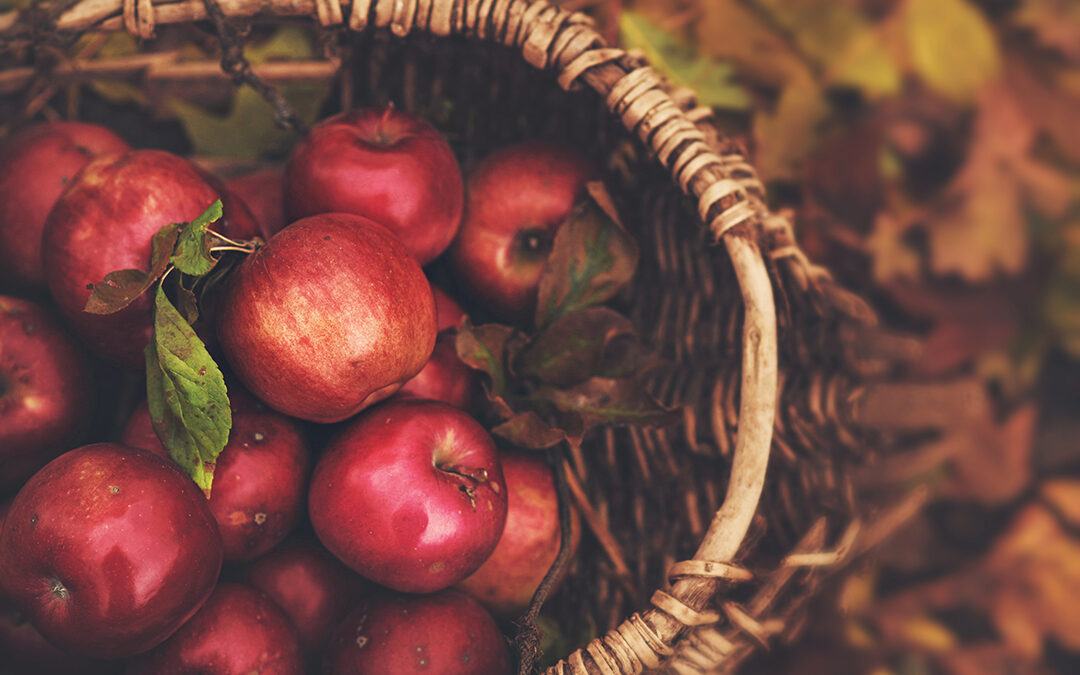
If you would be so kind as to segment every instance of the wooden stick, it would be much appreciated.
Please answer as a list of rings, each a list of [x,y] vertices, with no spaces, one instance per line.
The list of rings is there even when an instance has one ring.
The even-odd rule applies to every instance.
[[[79,60],[57,67],[50,76],[58,86],[95,80],[138,80],[142,78],[157,82],[195,80],[211,80],[230,81],[217,61],[200,61],[180,62],[178,52],[162,52],[150,54],[141,54],[100,61],[87,61]],[[307,81],[328,81],[334,78],[340,67],[338,60],[268,62],[252,67],[256,74],[266,82]],[[7,69],[0,73],[0,94],[10,94],[25,88],[37,74],[33,67]]]

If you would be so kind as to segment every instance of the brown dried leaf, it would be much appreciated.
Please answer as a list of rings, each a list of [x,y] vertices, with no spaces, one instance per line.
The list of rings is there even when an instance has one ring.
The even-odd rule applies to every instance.
[[[1055,50],[1075,63],[1080,63],[1080,3],[1063,0],[1026,0],[1018,5],[1010,20],[1017,25],[1032,30],[1040,44]]]
[[[1044,506],[1032,504],[1023,510],[989,553],[982,575],[989,581],[997,582],[997,591],[986,600],[991,617],[1006,642],[1020,653],[1034,655],[1041,654],[1044,640],[1051,636],[1068,648],[1080,650],[1080,605],[1075,601],[1080,595],[1080,542],[1064,529],[1060,521]],[[1080,486],[1074,485],[1072,499],[1080,497]]]
[[[627,318],[609,308],[593,307],[568,314],[556,320],[534,337],[517,355],[514,362],[515,372],[526,377],[535,377],[544,383],[560,387],[576,384],[598,373],[612,340],[634,334],[633,326]]]
[[[1022,508],[983,558],[969,567],[932,582],[907,590],[881,603],[875,612],[875,621],[886,640],[903,645],[902,626],[911,617],[945,609],[966,608],[987,615],[1001,637],[1003,649],[1015,657],[1037,661],[1043,654],[1046,641],[1052,639],[1068,649],[1080,650],[1080,605],[1075,601],[1080,595],[1080,543],[1055,512],[1065,510],[1074,515],[1080,510],[1080,483],[1074,480],[1056,482],[1050,491],[1043,491],[1048,503],[1031,502]]]
[[[1029,156],[1035,140],[1035,127],[1007,88],[1000,83],[983,89],[979,97],[980,106],[970,150],[964,165],[925,217],[930,240],[932,270],[939,275],[958,274],[969,281],[987,281],[999,270],[1011,275],[1019,274],[1027,263],[1029,244],[1025,208],[1029,203],[1043,213],[1057,212],[1068,200],[1071,189],[1067,181],[1052,179],[1057,175]]]
[[[638,260],[638,251],[636,242],[594,197],[580,203],[557,230],[551,251],[539,283],[535,325],[541,328],[563,316],[586,307],[602,303],[612,298],[633,276]],[[589,192],[595,193],[599,188],[594,185]],[[601,200],[610,206],[610,198]]]
[[[183,224],[170,224],[162,227],[152,238],[150,267],[148,271],[129,269],[114,271],[107,274],[103,281],[95,284],[83,310],[93,314],[109,314],[123,309],[153,285],[162,275],[168,266]]]
[[[925,283],[920,285],[894,282],[883,285],[884,289],[898,306],[913,317],[933,322],[933,327],[926,336],[921,356],[913,365],[919,374],[937,376],[945,374],[969,363],[988,352],[1005,348],[1017,335],[1023,323],[1021,309],[1032,290],[1021,284],[1001,282],[991,284],[965,285]]]
[[[979,644],[974,646],[962,646],[939,655],[938,662],[945,675],[1008,675],[1013,674],[1034,675],[1053,675],[1056,671],[1042,661],[1042,657],[1033,657],[1015,653],[1005,644]]]
[[[526,411],[514,413],[509,419],[492,429],[492,433],[522,448],[537,450],[546,449],[564,441],[576,446],[581,442],[584,431],[580,418],[568,417],[559,420],[559,427],[546,423],[535,411],[527,410]]]
[[[508,381],[507,362],[512,357],[511,346],[521,337],[514,328],[498,324],[487,324],[474,327],[466,317],[458,330],[455,340],[455,348],[459,358],[468,366],[486,375],[484,387],[489,399],[496,407],[496,412],[503,418],[513,413],[505,401],[508,394]]]
[[[633,378],[613,379],[594,377],[570,389],[556,390],[542,390],[536,395],[551,401],[562,412],[580,415],[588,428],[597,424],[632,424],[638,426],[666,426],[682,419],[682,410],[665,408],[647,391],[640,381]]]
[[[1032,481],[1033,473],[1031,460],[1038,409],[1032,404],[1021,408],[1000,424],[987,417],[981,424],[973,422],[949,433],[953,444],[952,459],[952,477],[941,489],[944,496],[990,505],[1008,502],[1022,493]]]
[[[1006,61],[1006,76],[1009,86],[1016,95],[1016,99],[1033,122],[1052,138],[1055,146],[1073,162],[1080,163],[1080,126],[1076,122],[1076,111],[1080,109],[1080,92],[1071,91],[1053,76],[1059,71],[1052,64],[1016,53]]]

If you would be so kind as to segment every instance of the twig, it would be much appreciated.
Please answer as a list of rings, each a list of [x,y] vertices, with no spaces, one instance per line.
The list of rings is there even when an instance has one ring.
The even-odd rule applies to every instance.
[[[289,103],[277,89],[265,83],[252,69],[244,54],[237,34],[228,24],[224,13],[216,0],[203,0],[204,5],[218,35],[222,50],[221,66],[237,86],[248,84],[274,108],[275,121],[280,128],[296,131],[302,134],[306,132],[306,126],[296,115]]]
[[[535,620],[556,582],[562,575],[570,560],[572,528],[569,489],[566,470],[560,451],[556,449],[549,452],[548,458],[554,473],[557,492],[560,535],[559,552],[536,590],[526,611],[515,623],[517,631],[514,642],[519,660],[519,675],[528,675],[533,672],[536,661],[543,655],[539,645],[542,635],[536,624]]]

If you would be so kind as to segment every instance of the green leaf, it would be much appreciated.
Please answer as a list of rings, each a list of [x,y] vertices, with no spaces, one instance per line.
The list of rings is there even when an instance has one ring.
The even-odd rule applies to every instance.
[[[632,277],[638,261],[637,243],[599,203],[610,200],[598,191],[600,202],[591,197],[578,205],[556,232],[551,252],[539,283],[536,325],[541,328],[570,313],[611,299]],[[602,190],[598,184],[589,184],[592,191]]]
[[[735,70],[732,64],[720,61],[699,53],[673,34],[661,28],[640,13],[633,11],[623,11],[619,18],[620,41],[626,48],[642,50],[652,65],[676,86],[688,87],[694,90],[700,104],[707,107],[739,111],[749,109],[750,99],[745,89],[734,81]]]
[[[941,94],[960,102],[970,102],[981,87],[997,75],[1001,59],[993,29],[986,17],[968,0],[908,0],[904,17],[905,30],[913,67],[926,83]]]
[[[563,390],[547,389],[536,394],[552,402],[559,411],[581,415],[587,426],[606,423],[617,424],[632,424],[638,426],[664,426],[674,423],[682,418],[681,410],[665,408],[647,391],[642,383],[634,378],[613,379],[594,377],[575,387]]]
[[[150,268],[148,272],[132,269],[120,270],[108,273],[103,281],[93,285],[91,294],[83,310],[93,314],[110,314],[124,308],[154,284],[164,273],[168,265],[181,228],[181,224],[172,224],[162,227],[151,239],[151,257]]]
[[[159,284],[155,300],[154,334],[146,349],[148,405],[155,431],[175,462],[188,473],[209,498],[216,460],[227,442],[232,423],[230,406],[222,373],[184,317],[175,309]]]
[[[173,265],[184,274],[199,276],[206,274],[213,268],[217,261],[212,255],[210,251],[213,242],[212,236],[207,234],[209,226],[222,217],[222,203],[220,199],[213,203],[199,216],[183,227],[176,242],[175,251],[170,260]]]
[[[610,343],[617,338],[633,335],[633,326],[627,318],[612,310],[604,307],[594,307],[577,311],[555,320],[528,343],[517,355],[514,362],[516,373],[526,377],[535,377],[544,383],[562,387],[578,383],[596,374],[604,363],[604,358]]]

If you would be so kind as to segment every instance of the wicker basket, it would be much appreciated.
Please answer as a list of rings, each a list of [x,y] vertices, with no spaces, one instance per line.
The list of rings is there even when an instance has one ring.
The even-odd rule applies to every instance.
[[[554,673],[729,672],[759,648],[797,631],[802,609],[827,571],[879,541],[919,505],[921,493],[910,495],[870,522],[852,487],[852,470],[884,445],[858,415],[874,398],[854,363],[847,327],[873,324],[870,308],[809,262],[794,243],[790,223],[766,208],[761,184],[737,147],[717,135],[710,110],[696,106],[693,92],[673,89],[639,56],[606,46],[587,17],[538,0],[75,0],[0,16],[3,46],[36,45],[90,31],[126,31],[147,40],[168,24],[208,21],[226,35],[240,23],[284,19],[319,23],[328,31],[354,31],[343,59],[257,68],[260,79],[339,77],[342,105],[393,103],[421,113],[445,131],[465,165],[501,145],[532,136],[574,142],[607,169],[606,182],[642,252],[632,289],[616,302],[671,365],[650,378],[653,391],[667,403],[685,405],[683,424],[659,430],[607,429],[566,458],[570,491],[590,530],[566,583],[550,604],[565,616],[585,614],[604,634],[547,671]],[[22,93],[22,112],[31,116],[64,82],[100,76],[152,80],[224,76],[216,64],[178,63],[153,52],[97,69],[80,63],[31,64],[34,49],[25,49],[26,65],[0,73],[0,94]],[[222,63],[234,81],[250,79],[251,70],[228,44]]]

